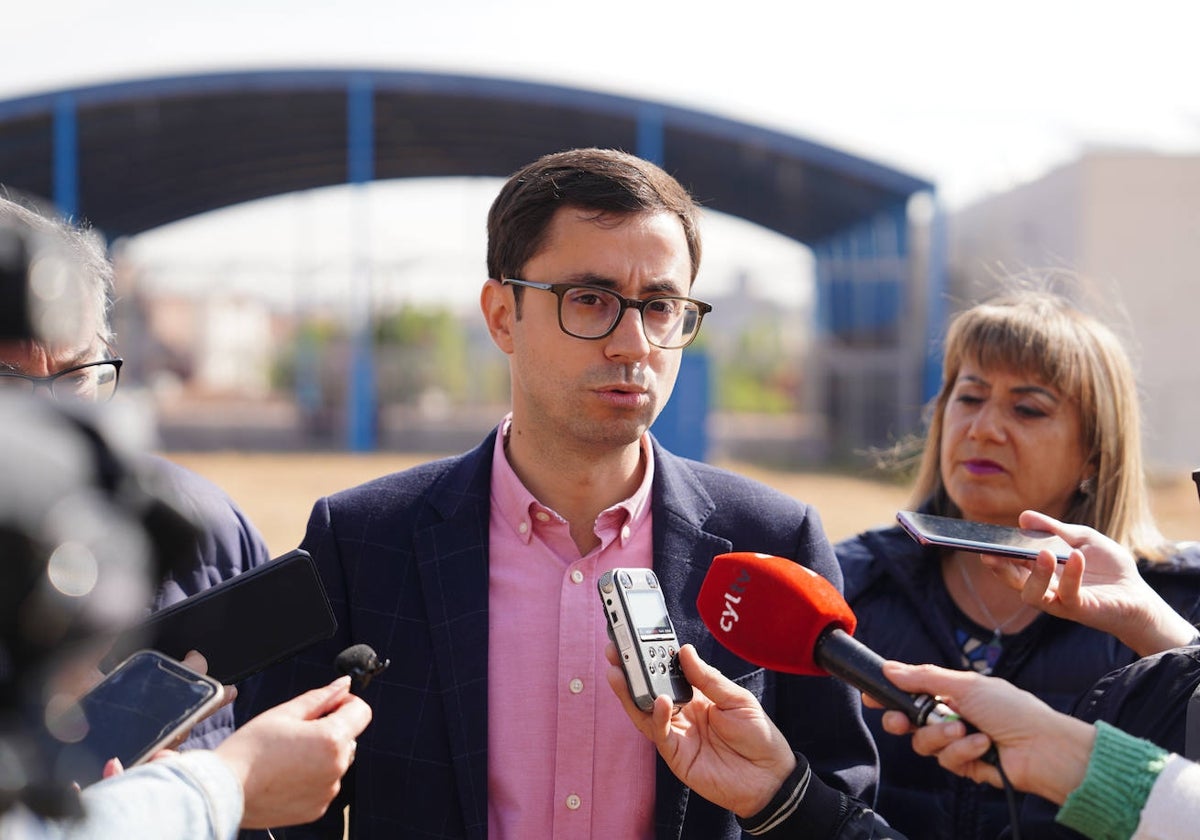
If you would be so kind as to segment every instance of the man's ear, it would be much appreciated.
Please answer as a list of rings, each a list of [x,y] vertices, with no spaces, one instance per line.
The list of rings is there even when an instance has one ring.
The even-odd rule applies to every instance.
[[[513,353],[512,325],[515,319],[513,290],[505,286],[495,279],[488,279],[482,287],[480,298],[480,306],[489,332],[494,343],[506,354]]]

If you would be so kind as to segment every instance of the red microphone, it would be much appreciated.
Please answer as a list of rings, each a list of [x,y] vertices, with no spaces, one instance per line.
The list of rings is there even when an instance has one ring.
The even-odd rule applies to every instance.
[[[913,696],[897,687],[882,674],[883,658],[852,637],[857,621],[850,607],[831,583],[805,566],[779,557],[739,551],[716,556],[696,598],[699,614],[710,632],[730,651],[754,664],[779,672],[819,676],[832,675],[881,701],[886,707],[904,712],[915,726],[959,718],[936,698],[925,694]]]

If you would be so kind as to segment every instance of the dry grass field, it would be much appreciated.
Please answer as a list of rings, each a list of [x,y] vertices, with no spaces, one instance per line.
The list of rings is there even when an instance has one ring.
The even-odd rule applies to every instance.
[[[272,554],[277,555],[296,546],[302,538],[310,507],[318,497],[436,457],[430,454],[380,453],[363,455],[339,453],[252,453],[231,451],[207,453],[170,452],[167,456],[216,482],[228,492],[262,531]],[[883,482],[822,473],[774,471],[742,463],[721,463],[724,467],[746,474],[817,507],[831,539],[837,540],[876,525],[894,522],[895,511],[905,505],[906,488]],[[1153,507],[1165,534],[1176,539],[1200,538],[1200,502],[1189,476],[1154,481]]]

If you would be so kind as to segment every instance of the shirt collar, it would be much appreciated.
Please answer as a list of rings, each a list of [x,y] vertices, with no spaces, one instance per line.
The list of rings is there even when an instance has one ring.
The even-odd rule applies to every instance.
[[[553,522],[566,523],[559,514],[536,499],[523,484],[508,461],[505,445],[512,417],[510,412],[501,422],[498,428],[493,453],[491,490],[492,502],[504,521],[511,524],[515,534],[526,544],[531,540],[536,524]],[[600,513],[596,525],[598,530],[608,523],[618,528],[621,546],[625,545],[649,516],[655,464],[653,452],[648,435],[644,434],[639,442],[645,466],[642,480],[631,496]]]

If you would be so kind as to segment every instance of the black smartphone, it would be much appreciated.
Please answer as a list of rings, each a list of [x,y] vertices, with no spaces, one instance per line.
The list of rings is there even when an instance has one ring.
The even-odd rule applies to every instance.
[[[667,694],[677,706],[692,700],[692,688],[682,673],[678,661],[679,644],[657,579],[652,570],[640,568],[617,568],[602,574],[596,584],[605,610],[607,631],[618,650],[629,691],[636,705],[644,711],[651,711],[656,695]]]
[[[913,539],[923,544],[1021,559],[1033,559],[1044,549],[1052,552],[1060,564],[1068,560],[1072,547],[1052,532],[973,522],[955,518],[901,510],[897,514],[897,520]]]
[[[103,671],[136,648],[154,648],[180,660],[193,648],[204,655],[208,664],[207,674],[222,683],[233,684],[335,633],[337,625],[327,595],[310,554],[298,548],[150,615],[146,620],[120,636],[101,666]]]
[[[106,762],[115,756],[125,768],[136,766],[170,745],[220,705],[223,689],[215,679],[196,673],[179,662],[157,651],[141,649],[122,661],[101,681],[48,726],[57,738],[66,741],[58,760],[72,779],[82,787],[99,780]]]

